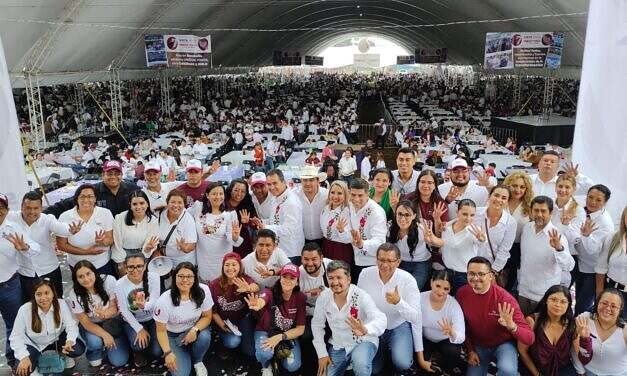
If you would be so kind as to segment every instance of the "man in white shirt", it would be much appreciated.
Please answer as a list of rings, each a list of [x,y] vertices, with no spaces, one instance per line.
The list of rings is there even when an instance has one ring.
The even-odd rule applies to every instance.
[[[274,198],[268,191],[266,174],[262,172],[257,172],[251,175],[251,180],[250,180],[252,195],[252,200],[259,218],[263,219],[267,219],[271,217],[273,208]]]
[[[470,181],[470,171],[467,163],[465,159],[458,158],[452,161],[450,166],[451,176],[450,182],[439,185],[438,188],[440,194],[448,204],[448,216],[450,221],[457,217],[457,205],[460,200],[465,199],[470,199],[475,203],[477,207],[482,207],[486,205],[489,193],[487,187],[489,184],[489,179],[475,180]]]
[[[374,201],[368,197],[369,184],[361,178],[357,178],[352,181],[350,185],[350,203],[349,207],[351,228],[352,244],[354,253],[355,263],[353,278],[357,282],[359,274],[364,267],[375,265],[377,248],[386,241],[387,229],[387,221],[385,211]]]
[[[165,208],[166,204],[166,198],[170,191],[180,185],[182,183],[177,181],[174,182],[160,183],[161,173],[161,166],[158,162],[153,160],[154,161],[147,162],[145,167],[144,174],[146,186],[141,189],[147,196],[149,200],[150,208],[153,212]]]
[[[418,179],[420,173],[413,169],[415,161],[415,156],[414,152],[411,148],[407,147],[405,148],[401,148],[397,153],[396,161],[397,169],[392,171],[393,178],[392,189],[400,193],[401,199],[406,198],[408,194],[413,194],[416,190]]]
[[[300,177],[301,181],[301,188],[295,192],[300,201],[302,209],[302,220],[304,236],[306,242],[315,242],[321,246],[323,236],[320,224],[320,215],[326,203],[328,192],[327,188],[320,187],[320,183],[326,181],[326,173],[323,172],[319,173],[317,167],[310,165],[306,165],[301,171]]]
[[[560,165],[560,156],[556,151],[548,150],[543,153],[538,166],[538,174],[529,175],[533,185],[533,192],[535,196],[543,195],[555,200],[557,194],[555,187],[556,182]],[[581,195],[586,194],[588,189],[594,184],[591,179],[579,173],[577,167],[570,164],[565,166],[565,173],[572,175],[577,181],[577,189],[576,194]]]
[[[301,212],[302,208],[297,197],[289,191],[281,170],[274,169],[269,171],[266,177],[269,191],[274,197],[274,201],[271,213],[271,217],[263,220],[257,219],[252,219],[253,223],[260,229],[266,228],[271,230],[276,234],[277,240],[277,246],[284,250],[294,265],[300,265],[300,253],[304,244],[304,237]]]
[[[323,290],[317,300],[311,325],[313,336],[313,343],[318,356],[318,375],[337,376],[343,376],[350,362],[354,376],[370,376],[372,372],[372,364],[378,348],[379,338],[384,332],[387,326],[387,318],[378,308],[368,293],[351,283],[351,273],[350,268],[344,261],[332,261],[327,268],[327,275],[330,289]],[[325,323],[331,329],[331,337],[328,342],[330,346],[325,343]]]
[[[257,233],[257,237],[254,251],[242,259],[242,264],[246,274],[252,278],[262,288],[272,288],[279,278],[278,273],[283,266],[291,262],[281,249],[276,247],[276,235],[273,231],[266,229],[262,229]]]
[[[412,367],[414,354],[423,351],[420,294],[416,280],[411,274],[398,268],[401,261],[401,254],[399,249],[396,245],[389,243],[384,243],[377,248],[377,265],[362,270],[358,284],[360,288],[370,295],[377,306],[387,317],[387,328],[379,339],[380,343],[373,365],[373,373],[377,374],[383,369],[386,352],[390,351],[392,363],[397,372],[402,372]]]
[[[281,139],[285,140],[286,144],[288,144],[288,145],[292,142],[294,138],[293,129],[291,125],[286,124],[282,126],[281,133]]]
[[[532,313],[548,288],[554,285],[560,284],[562,271],[570,272],[574,268],[575,262],[569,251],[568,242],[566,238],[558,233],[557,229],[551,222],[551,213],[553,209],[553,200],[546,196],[536,196],[531,203],[531,212],[532,222],[527,223],[522,230],[521,239],[521,261],[519,273],[519,304],[525,316]]]
[[[83,155],[82,159],[82,163],[81,163],[83,167],[89,167],[91,163],[97,164],[102,154],[97,148],[97,144],[91,143],[87,152]]]

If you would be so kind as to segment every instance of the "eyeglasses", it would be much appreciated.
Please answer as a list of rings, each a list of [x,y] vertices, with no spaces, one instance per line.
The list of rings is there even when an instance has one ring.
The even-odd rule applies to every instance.
[[[472,272],[468,272],[467,275],[470,278],[474,278],[478,277],[479,278],[483,278],[492,273],[488,272],[477,272],[479,273]]]
[[[126,266],[126,269],[129,270],[136,270],[141,269],[145,267],[145,265],[141,264],[143,265],[130,265]]]
[[[90,199],[94,199],[97,197],[94,195],[80,195],[79,194],[78,199],[83,200]]]
[[[393,260],[377,258],[377,261],[380,263],[391,264],[395,263],[400,259],[395,259]]]
[[[194,279],[195,276],[193,275],[178,275],[176,276],[178,279],[185,280],[189,280]]]
[[[396,215],[398,217],[405,218],[409,218],[415,214],[407,213],[403,213],[397,212]]]
[[[608,308],[612,311],[618,311],[620,308],[620,306],[613,304],[611,304],[606,301],[600,301],[599,304],[599,306],[604,308]]]
[[[564,299],[554,298],[548,298],[547,300],[550,302],[555,304],[566,305],[568,304],[568,300]]]

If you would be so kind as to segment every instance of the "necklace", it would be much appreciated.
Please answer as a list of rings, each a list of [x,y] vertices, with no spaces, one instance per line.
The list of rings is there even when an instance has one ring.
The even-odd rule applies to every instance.
[[[604,327],[603,326],[599,320],[597,318],[596,322],[598,323],[599,327],[605,331],[607,331],[611,329],[615,326],[617,325],[615,323],[606,328]]]

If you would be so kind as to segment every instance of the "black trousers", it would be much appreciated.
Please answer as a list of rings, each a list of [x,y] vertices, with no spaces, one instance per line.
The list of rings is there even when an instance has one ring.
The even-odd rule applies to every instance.
[[[22,302],[25,303],[29,301],[32,296],[32,291],[33,287],[39,280],[44,279],[49,279],[53,285],[56,291],[58,297],[63,297],[62,274],[59,266],[56,269],[49,273],[41,276],[30,277],[19,274],[20,281],[22,288]]]
[[[461,363],[461,354],[462,344],[453,344],[447,339],[437,342],[433,342],[423,337],[423,345],[424,349],[423,351],[424,359],[428,361],[435,362],[441,368],[449,373]]]

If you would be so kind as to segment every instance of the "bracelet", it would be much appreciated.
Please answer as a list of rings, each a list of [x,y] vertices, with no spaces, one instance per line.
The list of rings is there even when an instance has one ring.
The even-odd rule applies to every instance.
[[[164,352],[163,356],[165,359],[168,355],[172,354],[172,351],[171,350]]]

